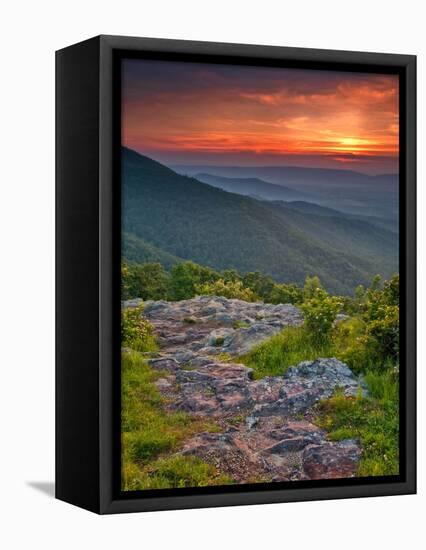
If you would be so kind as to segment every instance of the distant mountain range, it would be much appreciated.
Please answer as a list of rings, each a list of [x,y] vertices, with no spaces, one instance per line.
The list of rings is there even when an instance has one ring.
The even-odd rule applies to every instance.
[[[122,154],[123,216],[123,254],[130,262],[158,261],[169,267],[178,261],[189,260],[220,270],[234,268],[242,272],[258,270],[270,275],[278,281],[302,283],[307,275],[318,275],[330,291],[343,294],[351,293],[357,284],[366,284],[377,271],[387,277],[398,270],[398,238],[396,232],[389,230],[386,219],[379,216],[361,218],[302,200],[286,201],[275,188],[281,186],[263,181],[256,176],[242,179],[249,181],[214,182],[221,185],[240,186],[240,194],[223,190],[192,177],[179,174],[159,163],[123,147]],[[264,193],[269,189],[269,200],[257,200],[245,194],[260,196],[252,191],[259,185]],[[292,197],[292,188],[282,188],[285,199]]]
[[[309,199],[309,194],[300,192],[283,185],[279,185],[266,182],[257,177],[247,178],[230,178],[203,173],[198,173],[194,175],[197,180],[230,192],[270,200],[278,200],[291,201]]]
[[[192,165],[184,166],[180,165],[170,167],[178,173],[196,177],[201,174],[200,180],[225,189],[247,195],[252,195],[253,183],[248,183],[254,179],[258,180],[256,186],[256,195],[270,200],[271,184],[284,187],[286,193],[300,194],[295,200],[305,200],[323,206],[334,208],[347,213],[371,216],[378,216],[395,222],[398,214],[398,185],[399,179],[397,174],[372,176],[349,170],[275,166],[253,167],[203,166]],[[275,197],[284,200],[294,200],[294,198]]]

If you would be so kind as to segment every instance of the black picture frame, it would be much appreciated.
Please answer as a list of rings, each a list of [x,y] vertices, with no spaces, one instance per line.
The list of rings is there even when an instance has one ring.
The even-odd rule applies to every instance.
[[[56,54],[56,498],[101,514],[173,509],[389,495],[416,493],[416,57],[411,55],[353,52],[109,36],[102,35],[60,50]],[[119,485],[120,467],[120,344],[119,340],[120,306],[120,208],[119,161],[115,152],[119,144],[119,91],[117,71],[118,59],[130,56],[239,64],[316,68],[370,72],[397,73],[400,79],[400,236],[401,318],[401,405],[400,476],[380,478],[358,478],[301,482],[121,493]]]

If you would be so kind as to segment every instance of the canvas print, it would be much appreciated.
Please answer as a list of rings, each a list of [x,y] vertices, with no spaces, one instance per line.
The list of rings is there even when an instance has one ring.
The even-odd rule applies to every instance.
[[[121,489],[130,491],[391,476],[399,474],[399,219],[399,84],[397,75],[129,58],[121,61],[121,296]]]

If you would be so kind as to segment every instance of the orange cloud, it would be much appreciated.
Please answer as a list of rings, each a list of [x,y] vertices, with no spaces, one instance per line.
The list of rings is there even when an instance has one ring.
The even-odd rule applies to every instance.
[[[306,71],[271,69],[264,73],[247,73],[254,68],[240,67],[228,75],[213,66],[203,65],[202,79],[195,69],[187,81],[176,80],[176,88],[173,81],[166,78],[165,72],[158,71],[157,83],[141,78],[139,85],[132,81],[131,94],[125,87],[122,111],[122,143],[143,152],[165,152],[202,154],[219,153],[244,153],[276,155],[323,155],[332,161],[355,164],[363,157],[386,156],[398,158],[399,145],[398,78],[392,75],[329,73],[322,71]],[[253,82],[248,78],[253,74]]]

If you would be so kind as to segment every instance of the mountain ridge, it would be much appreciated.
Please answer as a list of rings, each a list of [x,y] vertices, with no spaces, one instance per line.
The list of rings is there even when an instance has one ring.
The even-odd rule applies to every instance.
[[[227,192],[199,181],[191,177],[179,175],[158,162],[123,147],[122,155],[123,213],[123,231],[143,240],[172,256],[193,261],[219,270],[233,268],[243,272],[259,270],[274,277],[278,282],[295,282],[302,284],[307,275],[318,275],[332,292],[350,293],[358,283],[366,284],[375,273],[375,262],[343,250],[336,250],[328,243],[314,238],[289,221],[288,217],[266,203],[241,195]]]

